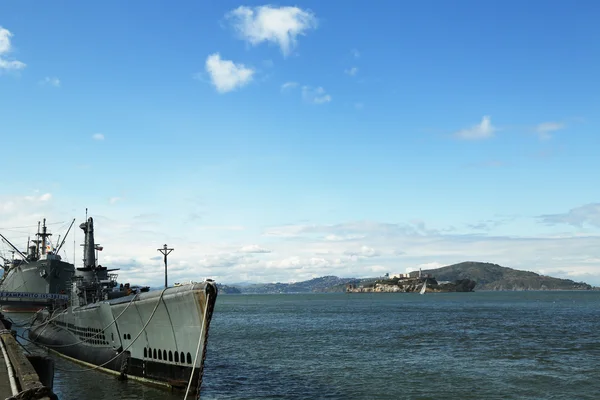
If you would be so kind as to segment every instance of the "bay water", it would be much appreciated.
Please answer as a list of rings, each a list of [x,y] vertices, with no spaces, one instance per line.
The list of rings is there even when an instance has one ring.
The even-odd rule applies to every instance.
[[[600,399],[600,291],[542,292],[494,292],[417,294],[413,293],[260,295],[219,295],[210,329],[208,351],[201,395],[203,399]],[[121,399],[183,399],[182,393],[171,393],[134,382],[118,382],[114,376],[95,371],[83,372],[83,368],[53,355],[56,363],[54,390],[61,400],[88,399],[108,400]]]

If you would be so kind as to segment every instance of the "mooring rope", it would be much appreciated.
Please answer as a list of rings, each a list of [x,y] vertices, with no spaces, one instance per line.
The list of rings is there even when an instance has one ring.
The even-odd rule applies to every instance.
[[[59,369],[60,371],[67,372],[87,372],[95,370],[104,366],[108,364],[118,358],[122,354],[130,348],[144,331],[152,319],[161,302],[163,295],[167,288],[162,290],[158,300],[148,320],[137,335],[135,337],[127,347],[120,352],[114,357],[110,359],[104,363],[87,369],[71,370],[67,370]]]
[[[198,343],[196,352],[190,377],[186,391],[185,395],[184,400],[187,400],[188,394],[194,377],[194,373],[199,352],[201,344],[204,338],[204,328],[206,320],[207,313],[209,306],[209,300],[210,294],[206,294],[206,302],[200,332],[200,337]]]
[[[18,392],[18,387],[14,373],[12,364],[9,357],[4,343],[0,337],[0,346],[4,361],[6,367],[10,385],[12,395],[16,395]],[[0,335],[3,334],[11,334],[10,330],[3,329],[5,330],[0,331]]]
[[[82,343],[89,341],[103,333],[119,319],[134,301],[138,296],[138,294],[135,294],[135,295],[119,315],[115,318],[113,318],[113,321],[108,325],[100,331],[92,336],[71,344],[61,345],[46,345],[46,346],[54,348],[60,348],[73,346]],[[60,327],[63,329],[65,328]]]

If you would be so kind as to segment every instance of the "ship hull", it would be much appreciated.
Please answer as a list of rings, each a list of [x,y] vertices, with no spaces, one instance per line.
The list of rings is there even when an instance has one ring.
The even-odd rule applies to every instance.
[[[43,309],[45,307],[43,306],[31,306],[9,305],[5,305],[1,307],[0,308],[3,313],[21,313],[28,314],[35,313]]]
[[[59,260],[54,259],[52,260],[41,260],[33,262],[21,264],[10,269],[0,284],[0,292],[21,292],[51,294],[67,293],[70,291],[69,282],[75,271],[73,265]],[[12,312],[27,313],[36,312],[45,306],[33,306],[29,304],[21,305],[16,304],[2,306],[2,312]]]
[[[194,392],[200,387],[210,322],[217,294],[216,284],[210,283],[198,283],[133,295],[118,299],[99,302],[81,307],[71,307],[55,311],[52,315],[46,312],[38,313],[30,331],[30,339],[75,361],[85,363],[91,368],[103,370],[148,383],[170,388],[186,389],[193,371],[191,387]]]

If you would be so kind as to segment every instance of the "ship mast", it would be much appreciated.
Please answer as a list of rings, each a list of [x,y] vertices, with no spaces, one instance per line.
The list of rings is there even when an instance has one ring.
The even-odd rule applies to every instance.
[[[39,228],[38,231],[37,236],[42,238],[41,239],[41,245],[42,243],[41,251],[41,255],[45,255],[47,251],[47,237],[52,236],[52,234],[48,233],[47,234],[46,220],[44,217],[43,222],[42,233],[39,233]]]
[[[36,261],[39,257],[39,248],[40,240],[38,239],[34,239],[36,240],[32,240],[36,243],[35,257]],[[40,223],[38,220],[38,227],[36,235],[37,236],[39,237],[40,233]]]

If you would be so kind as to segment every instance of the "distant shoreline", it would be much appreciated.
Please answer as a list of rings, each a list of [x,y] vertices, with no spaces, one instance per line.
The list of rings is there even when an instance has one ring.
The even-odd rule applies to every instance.
[[[238,296],[247,296],[278,295],[317,295],[356,294],[396,294],[400,295],[404,294],[409,295],[419,294],[415,292],[358,292],[352,293],[340,291],[335,292],[296,292],[274,293],[225,293],[219,292],[219,295]],[[469,293],[504,293],[527,292],[533,293],[540,292],[576,292],[580,293],[585,292],[600,292],[600,288],[590,289],[592,290],[574,289],[543,289],[521,290],[475,290],[472,292],[427,292],[427,294]]]
[[[584,282],[576,282],[572,280],[551,277],[528,271],[517,270],[490,263],[468,261],[435,269],[421,271],[423,279],[435,277],[438,282],[454,282],[468,280],[476,283],[473,291],[497,291],[592,291],[600,289]],[[305,281],[290,283],[273,283],[234,285],[218,284],[221,294],[291,294],[329,292],[345,292],[348,285],[365,286],[372,285],[379,281],[390,281],[389,274],[384,277],[362,278],[340,278],[332,275],[315,278]],[[394,274],[393,276],[407,275],[411,278],[417,278],[418,270],[414,273],[406,274]]]

